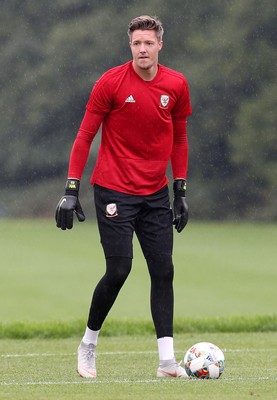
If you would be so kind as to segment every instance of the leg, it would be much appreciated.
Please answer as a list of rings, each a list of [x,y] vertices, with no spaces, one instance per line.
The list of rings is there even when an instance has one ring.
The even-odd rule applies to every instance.
[[[173,337],[173,278],[174,272],[172,260],[173,238],[173,229],[172,222],[173,218],[169,200],[168,187],[164,188],[150,196],[146,196],[144,206],[139,214],[136,222],[135,229],[138,238],[147,263],[151,281],[151,309],[154,325],[156,330],[157,338],[168,336]]]
[[[188,377],[184,368],[180,367],[176,362],[174,354],[173,337],[173,312],[174,300],[173,285],[174,269],[172,259],[173,238],[172,213],[170,206],[167,186],[158,192],[148,197],[144,208],[139,215],[136,226],[136,232],[147,262],[149,272],[151,281],[151,311],[157,337],[159,354],[159,367],[157,373],[157,377],[169,377],[167,376],[187,378]]]
[[[137,205],[130,202],[131,197],[99,186],[94,186],[95,202],[98,224],[102,245],[106,259],[106,272],[97,285],[93,294],[86,330],[83,338],[78,350],[78,371],[81,376],[90,378],[96,377],[95,356],[95,352],[99,333],[103,323],[111,308],[122,286],[130,273],[132,262],[132,242]]]
[[[164,337],[173,337],[173,279],[174,273],[172,259],[170,255],[161,255],[148,256],[146,260],[151,280],[151,296],[150,300],[151,306],[151,311],[156,333],[158,339]]]
[[[78,371],[81,376],[87,378],[96,378],[95,352],[99,333],[103,323],[115,300],[120,290],[128,276],[131,269],[132,259],[127,257],[111,257],[106,259],[106,272],[105,274],[96,286],[92,299],[87,326],[84,337],[78,349]]]
[[[110,257],[106,259],[106,272],[105,274],[96,286],[92,299],[87,326],[94,331],[100,330],[104,321],[114,302],[120,290],[131,271],[132,259],[127,257],[117,257]]]
[[[174,300],[173,289],[173,282],[174,270],[171,256],[165,255],[156,255],[146,258],[151,280],[151,308],[152,316],[155,327],[157,338],[159,354],[159,367],[157,373],[157,377],[178,377],[187,378],[186,370],[177,364],[174,354],[173,335],[173,304]]]
[[[106,259],[106,272],[96,287],[93,296],[88,321],[88,328],[94,331],[100,330],[103,323],[115,300],[131,269],[133,252],[132,245],[132,241],[134,229],[134,223],[136,215],[136,207],[129,206],[130,200],[130,196],[95,185],[94,189],[94,193],[99,231],[102,245]],[[110,206],[113,206],[113,214],[109,213]]]

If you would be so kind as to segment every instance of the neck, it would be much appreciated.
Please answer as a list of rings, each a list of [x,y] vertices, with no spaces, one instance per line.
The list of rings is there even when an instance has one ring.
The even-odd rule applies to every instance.
[[[151,81],[154,79],[158,72],[158,65],[155,65],[148,69],[143,69],[136,66],[134,62],[133,63],[133,68],[136,73],[145,81]]]

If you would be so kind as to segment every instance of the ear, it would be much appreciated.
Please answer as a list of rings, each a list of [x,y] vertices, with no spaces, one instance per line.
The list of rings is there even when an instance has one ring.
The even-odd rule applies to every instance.
[[[159,51],[162,49],[163,45],[163,41],[161,41],[163,40],[159,41]]]

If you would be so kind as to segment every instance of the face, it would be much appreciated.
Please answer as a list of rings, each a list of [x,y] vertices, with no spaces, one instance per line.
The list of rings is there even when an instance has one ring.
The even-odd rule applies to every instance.
[[[158,54],[162,47],[163,43],[162,41],[159,41],[154,30],[135,30],[132,34],[132,38],[130,44],[130,46],[133,58],[133,63],[135,70],[145,70],[143,71],[154,69],[157,67],[158,61]]]

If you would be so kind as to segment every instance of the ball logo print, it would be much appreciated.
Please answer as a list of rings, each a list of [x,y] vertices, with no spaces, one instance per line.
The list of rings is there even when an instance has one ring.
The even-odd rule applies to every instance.
[[[187,373],[191,378],[210,379],[218,379],[224,371],[225,363],[225,358],[223,353],[220,348],[213,344],[208,342],[201,342],[192,346],[186,353],[184,359],[185,369]]]
[[[117,210],[117,205],[115,203],[111,203],[106,206],[106,216],[110,218],[112,217],[116,217],[118,215]]]

